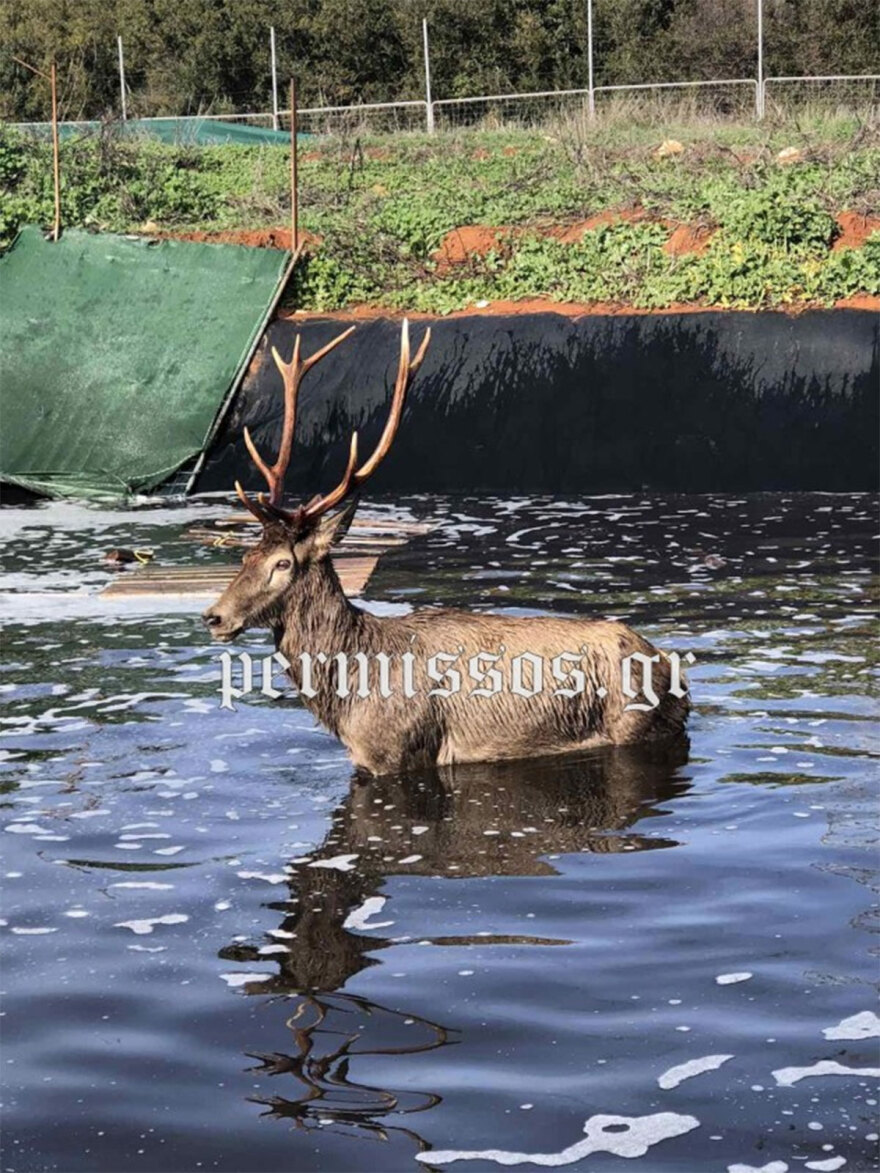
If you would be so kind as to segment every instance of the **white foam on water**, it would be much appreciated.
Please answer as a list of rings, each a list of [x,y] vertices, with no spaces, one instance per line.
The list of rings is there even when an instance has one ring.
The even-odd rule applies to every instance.
[[[170,890],[174,888],[174,884],[152,881],[124,881],[111,883],[109,887],[114,888],[159,890]]]
[[[823,1160],[809,1161],[805,1163],[805,1168],[821,1173],[835,1173],[835,1171],[844,1167],[848,1160],[842,1156],[836,1156]]]
[[[58,931],[57,927],[27,927],[15,926],[11,928],[11,933],[19,935],[43,935],[53,933]]]
[[[583,1127],[586,1138],[556,1153],[524,1153],[493,1149],[480,1151],[444,1150],[429,1151],[415,1154],[416,1159],[429,1165],[441,1165],[463,1160],[488,1160],[503,1165],[533,1164],[548,1167],[558,1167],[576,1162],[594,1153],[603,1152],[622,1157],[641,1157],[654,1145],[664,1140],[678,1137],[699,1127],[699,1120],[692,1116],[666,1112],[662,1112],[639,1117],[599,1114],[588,1119]],[[624,1131],[607,1132],[606,1129],[624,1126]]]
[[[717,985],[726,985],[735,984],[749,980],[753,977],[753,973],[746,971],[729,973],[716,976],[715,980]]]
[[[227,984],[231,988],[238,988],[252,982],[262,982],[271,979],[273,975],[268,972],[236,972],[234,973],[223,973],[219,975]]]
[[[150,947],[139,944],[131,944],[127,946],[127,950],[148,953],[156,953],[166,951],[167,947],[165,946],[156,946]]]
[[[848,1076],[858,1076],[870,1078],[880,1078],[880,1067],[868,1068],[853,1068],[847,1067],[834,1060],[822,1060],[809,1067],[788,1067],[775,1070],[772,1073],[778,1085],[789,1087],[806,1078],[821,1077],[833,1075]]]
[[[789,1168],[788,1164],[782,1161],[773,1161],[761,1167],[737,1163],[729,1166],[727,1173],[787,1173]]]
[[[379,896],[369,897],[358,907],[349,912],[343,923],[343,928],[367,931],[392,926],[394,922],[388,921],[368,923],[370,917],[379,914],[386,903],[386,898]]]
[[[273,885],[284,883],[288,878],[285,873],[263,873],[256,871],[243,870],[236,873],[239,878],[246,879],[257,879]]]
[[[333,869],[343,871],[349,871],[354,870],[354,861],[358,859],[358,854],[345,854],[325,859],[318,860],[310,862],[308,866],[314,868],[322,868]]]
[[[174,913],[152,918],[137,919],[123,922],[117,922],[114,927],[128,928],[136,934],[143,935],[152,933],[156,925],[173,925],[187,922],[189,918],[187,914]]]
[[[874,1011],[866,1010],[844,1019],[836,1026],[823,1029],[822,1034],[827,1040],[862,1040],[870,1038],[880,1037],[880,1018]]]
[[[729,1054],[713,1054],[701,1058],[697,1058],[672,1067],[658,1077],[657,1083],[662,1090],[671,1090],[684,1081],[709,1071],[718,1069],[726,1062],[735,1056]]]

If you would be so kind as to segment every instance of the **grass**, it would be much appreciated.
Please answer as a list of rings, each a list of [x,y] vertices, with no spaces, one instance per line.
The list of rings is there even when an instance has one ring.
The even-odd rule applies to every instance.
[[[753,308],[832,301],[857,294],[880,294],[880,232],[859,249],[832,250],[840,210],[876,215],[880,201],[880,128],[868,119],[816,110],[778,124],[733,123],[695,119],[658,125],[655,113],[621,103],[595,124],[563,114],[540,127],[367,137],[355,134],[309,141],[302,148],[300,199],[302,227],[322,240],[300,268],[290,296],[301,309],[332,310],[365,304],[442,313],[484,301],[541,297],[559,301],[614,302],[655,309],[681,302]],[[124,139],[111,127],[100,135],[63,144],[64,223],[114,231],[197,229],[219,231],[285,226],[289,219],[287,152],[274,147],[191,147]],[[47,145],[0,131],[0,240],[25,221],[52,222],[51,170]],[[464,225],[501,226],[504,230],[489,252],[446,267],[433,257],[447,232]],[[637,212],[638,218],[605,224],[566,244],[546,234],[551,226],[572,224],[608,210]],[[672,255],[664,248],[673,225],[700,224],[710,238],[705,251]],[[656,149],[664,138],[681,142],[681,153],[658,159]],[[782,148],[797,148],[797,161],[783,165],[776,157]]]

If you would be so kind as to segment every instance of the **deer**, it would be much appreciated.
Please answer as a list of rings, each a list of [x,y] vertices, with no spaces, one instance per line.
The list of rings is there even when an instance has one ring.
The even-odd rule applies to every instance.
[[[202,618],[213,641],[230,642],[248,628],[268,628],[303,704],[347,749],[356,771],[375,776],[460,763],[517,760],[674,738],[683,735],[689,710],[687,688],[674,674],[671,659],[621,621],[554,616],[522,616],[424,607],[401,616],[376,616],[346,598],[330,554],[348,532],[365,485],[389,452],[401,421],[408,388],[422,364],[430,342],[430,328],[412,356],[408,320],[403,319],[396,379],[384,428],[371,455],[361,463],[357,431],[351,436],[345,469],[336,487],[293,508],[283,506],[284,481],[291,457],[300,387],[306,374],[353,332],[352,326],[308,358],[302,356],[301,334],[297,334],[289,363],[273,347],[272,354],[283,383],[284,411],[277,457],[270,466],[260,453],[246,427],[243,436],[247,451],[269,488],[252,499],[236,480],[236,496],[263,528],[259,541],[244,554],[240,571]],[[625,661],[651,667],[652,704],[633,700],[622,667]],[[373,685],[348,688],[348,663],[371,668]],[[474,686],[461,688],[462,675]]]

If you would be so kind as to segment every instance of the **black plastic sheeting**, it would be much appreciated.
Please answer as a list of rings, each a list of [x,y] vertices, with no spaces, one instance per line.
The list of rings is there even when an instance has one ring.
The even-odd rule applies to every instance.
[[[791,316],[778,312],[592,316],[570,319],[554,314],[463,317],[432,322],[433,339],[425,363],[413,383],[397,441],[373,481],[372,490],[403,493],[435,491],[594,493],[635,490],[728,491],[797,489],[850,490],[871,488],[877,483],[880,318],[867,310],[814,310]],[[400,322],[380,319],[358,323],[355,333],[304,379],[289,487],[292,497],[330,488],[342,475],[350,432],[359,430],[361,454],[367,454],[383,426],[399,350]],[[197,491],[228,490],[237,477],[250,489],[263,487],[244,448],[241,431],[246,424],[263,452],[275,455],[280,431],[282,387],[268,348],[274,344],[287,359],[300,329],[306,356],[345,328],[347,322],[314,320],[273,322],[254,367],[222,426],[196,487]],[[420,340],[426,323],[412,323],[414,345]]]

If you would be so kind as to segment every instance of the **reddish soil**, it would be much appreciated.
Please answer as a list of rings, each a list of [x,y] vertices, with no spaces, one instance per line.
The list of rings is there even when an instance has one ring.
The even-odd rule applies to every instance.
[[[484,161],[490,158],[490,152],[484,148],[478,148],[472,152],[471,159],[475,161]]]
[[[593,316],[696,314],[711,312],[732,312],[722,307],[707,305],[677,304],[661,309],[643,309],[617,303],[567,303],[538,298],[516,301],[496,301],[482,307],[473,306],[445,315],[408,311],[405,315],[399,311],[368,305],[333,312],[281,311],[278,317],[297,320],[324,319],[353,322],[406,317],[412,320],[438,320],[476,316],[500,316],[542,313],[551,313],[570,318]],[[836,309],[854,309],[880,312],[880,296],[860,295],[835,302]],[[795,306],[789,306],[771,311],[738,311],[743,312],[776,312],[794,316],[806,310],[826,307],[806,304]]]
[[[244,245],[251,247],[286,250],[290,250],[291,230],[286,228],[265,228],[252,230],[232,230],[217,232],[198,230],[175,232],[164,230],[156,234],[163,239],[173,239],[205,243],[218,243]],[[302,230],[299,235],[308,248],[313,249],[321,243],[322,237]]]
[[[482,256],[503,246],[504,237],[533,233],[568,244],[580,242],[586,232],[605,225],[643,222],[652,218],[643,207],[602,211],[582,221],[567,225],[549,226],[503,226],[467,225],[456,228],[447,233],[432,256],[437,263],[439,274],[447,273],[452,266],[463,264],[471,257]],[[707,224],[676,224],[665,220],[660,222],[670,229],[671,234],[663,249],[670,256],[705,253],[716,231]],[[833,246],[834,250],[862,247],[872,232],[880,231],[880,218],[852,212],[842,212],[837,217],[840,233]]]
[[[835,308],[841,308],[856,309],[870,311],[874,313],[880,313],[880,296],[865,294],[860,295],[854,295],[848,298],[840,300],[835,303]]]
[[[693,254],[702,255],[706,250],[716,230],[704,224],[679,224],[673,231],[670,237],[663,247],[663,251],[672,256],[678,256],[686,254]]]
[[[502,245],[504,237],[521,235],[529,233],[555,239],[567,244],[579,242],[586,231],[610,224],[624,222],[638,222],[648,219],[648,214],[643,208],[637,208],[603,211],[585,220],[568,225],[548,226],[498,226],[470,225],[460,226],[448,232],[432,255],[438,266],[438,273],[444,273],[452,266],[465,263],[471,257],[484,255]]]
[[[492,227],[477,225],[469,225],[456,228],[445,234],[437,250],[432,253],[432,257],[437,263],[437,273],[446,272],[452,266],[465,263],[472,256],[483,256],[493,250],[497,250],[503,237],[513,230],[507,227]]]
[[[848,211],[843,211],[836,217],[840,232],[832,247],[834,251],[846,248],[859,248],[863,246],[870,235],[874,232],[880,231],[880,217],[873,217]]]
[[[542,230],[542,234],[558,240],[563,243],[579,243],[585,232],[605,226],[620,223],[635,223],[647,220],[649,216],[645,209],[638,207],[633,208],[604,210],[586,219],[569,225],[555,226]]]

